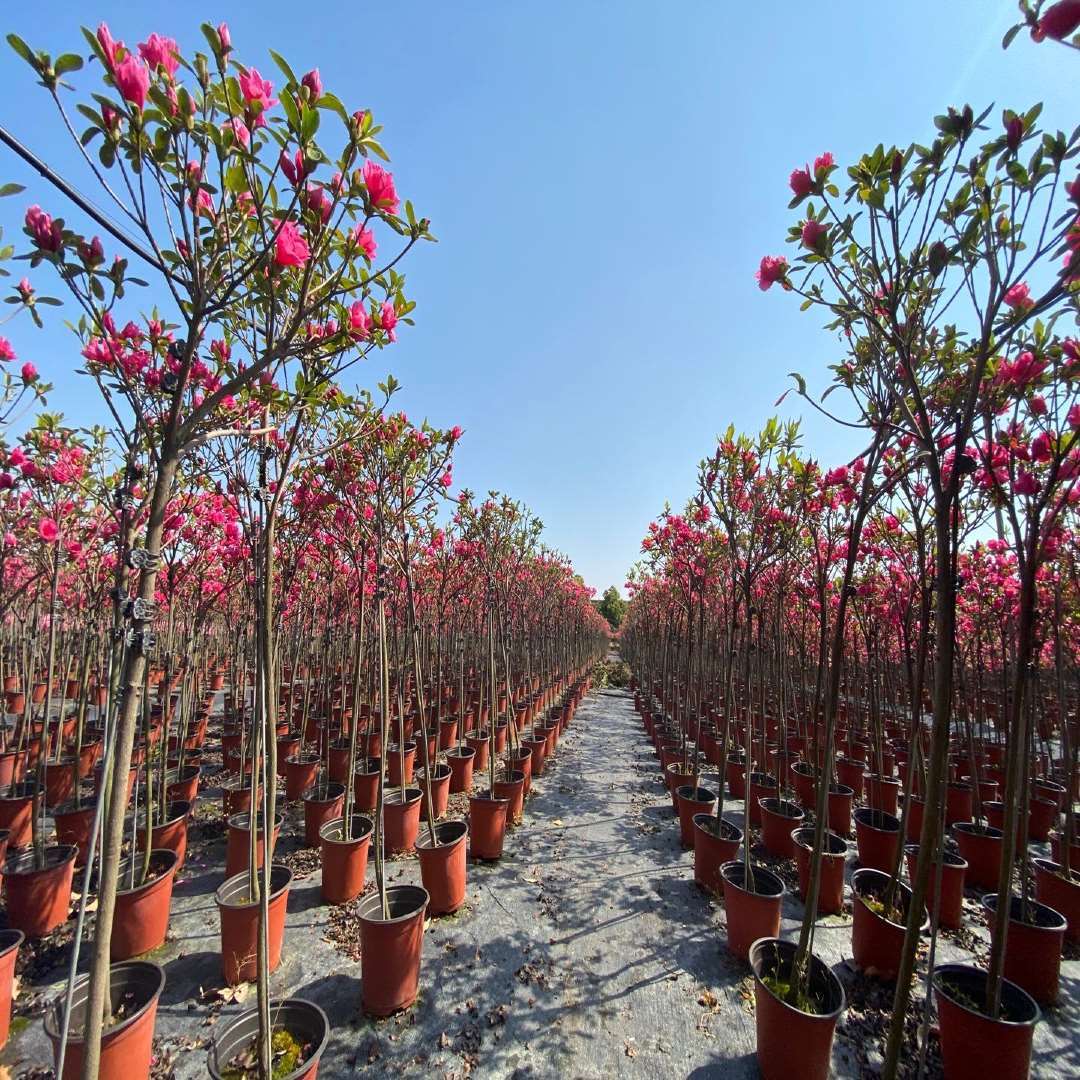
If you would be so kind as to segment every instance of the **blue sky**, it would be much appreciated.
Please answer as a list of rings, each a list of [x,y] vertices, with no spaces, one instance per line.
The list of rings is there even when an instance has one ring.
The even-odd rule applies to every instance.
[[[1013,0],[904,0],[896,4],[775,2],[766,4],[602,2],[323,4],[220,2],[201,11],[175,4],[106,2],[90,5],[42,1],[6,8],[1,27],[53,52],[86,51],[78,23],[103,20],[130,45],[155,31],[176,37],[184,48],[201,47],[200,19],[228,20],[239,58],[269,72],[268,47],[284,53],[298,72],[314,66],[349,108],[371,107],[382,124],[398,187],[431,221],[441,244],[424,246],[406,267],[418,323],[357,376],[371,386],[390,370],[404,385],[402,408],[442,426],[464,426],[454,480],[475,489],[499,488],[523,500],[546,522],[547,536],[597,589],[623,581],[647,525],[667,499],[678,505],[690,494],[698,462],[729,422],[756,431],[797,369],[819,386],[839,351],[819,321],[777,290],[760,294],[752,277],[761,255],[784,250],[789,172],[827,149],[844,165],[877,143],[930,139],[932,116],[951,104],[1024,108],[1042,99],[1047,126],[1069,128],[1076,120],[1075,65],[1061,48],[1033,45],[1023,36],[1004,54],[999,43],[1015,12]],[[5,46],[0,66],[0,121],[79,185],[85,180],[76,155],[30,72]],[[89,389],[75,375],[75,340],[59,325],[40,333],[23,320],[3,331],[57,388],[49,403],[77,424],[104,420]],[[55,211],[59,202],[19,162],[5,156],[0,179],[27,183],[27,195],[0,202],[0,223],[10,241],[30,197]],[[807,416],[803,446],[828,463],[851,449],[836,427]],[[799,415],[798,403],[788,399],[781,415]]]

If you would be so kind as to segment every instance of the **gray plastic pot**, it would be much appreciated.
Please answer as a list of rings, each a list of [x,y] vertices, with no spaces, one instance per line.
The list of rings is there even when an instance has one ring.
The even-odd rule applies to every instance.
[[[320,1059],[329,1039],[330,1027],[326,1014],[319,1006],[298,998],[290,998],[270,1001],[271,1028],[282,1027],[299,1042],[313,1047],[299,1068],[279,1078],[279,1080],[315,1080]],[[250,1009],[226,1024],[217,1034],[208,1053],[208,1071],[213,1080],[222,1080],[223,1072],[234,1057],[249,1047],[257,1039],[259,1032],[259,1017],[257,1009]]]

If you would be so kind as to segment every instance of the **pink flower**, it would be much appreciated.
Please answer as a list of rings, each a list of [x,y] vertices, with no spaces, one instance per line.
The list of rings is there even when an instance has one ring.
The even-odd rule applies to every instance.
[[[118,89],[125,100],[141,111],[144,106],[149,86],[150,79],[148,70],[144,62],[133,55],[129,55],[115,67],[114,78]]]
[[[323,187],[317,184],[309,184],[301,199],[306,209],[318,215],[322,223],[326,223],[331,215],[332,205]]]
[[[49,517],[44,517],[38,521],[37,528],[38,535],[41,540],[47,543],[52,543],[56,541],[59,534],[59,529],[56,521]]]
[[[227,539],[231,542],[235,542],[239,540],[242,534],[240,525],[235,521],[230,521],[226,523],[224,532]]]
[[[9,530],[10,531],[5,532],[3,540],[4,546],[8,548],[15,548],[17,544],[17,540],[15,534]]]
[[[789,184],[796,198],[802,198],[812,193],[814,185],[813,179],[808,168],[794,170],[790,175],[789,180]]]
[[[106,60],[107,65],[111,73],[115,68],[116,64],[117,52],[124,48],[123,43],[114,41],[106,24],[102,22],[97,29],[96,36]]]
[[[364,163],[362,172],[364,181],[371,201],[376,208],[391,214],[396,214],[399,206],[399,201],[395,188],[392,174],[382,168],[373,161],[369,160]]]
[[[1022,312],[1029,310],[1035,304],[1030,295],[1028,284],[1021,282],[1015,284],[1007,290],[1003,298],[1006,305]]]
[[[311,102],[317,102],[322,95],[323,91],[323,86],[318,68],[315,68],[305,74],[301,80],[301,85],[308,89]]]
[[[290,221],[285,221],[280,224],[275,243],[275,261],[277,265],[287,267],[304,265],[310,256],[310,249],[306,241],[295,224]]]
[[[450,471],[446,471],[440,478],[440,484],[445,488],[449,488],[452,484],[452,475]]]
[[[352,240],[368,259],[374,259],[377,248],[377,243],[373,231],[359,223],[352,231]]]
[[[258,118],[254,126],[260,126],[262,113],[266,111],[277,102],[273,97],[273,85],[267,80],[263,79],[257,69],[252,68],[242,72],[238,77],[239,86],[247,104],[249,114]]]
[[[391,342],[396,342],[395,328],[398,320],[393,305],[390,301],[384,301],[381,306],[380,312],[378,318],[378,325],[386,332],[388,337]]]
[[[222,125],[222,131],[231,130],[239,144],[246,148],[250,143],[250,133],[249,129],[242,119],[235,117]]]
[[[25,362],[21,369],[21,377],[25,383],[32,383],[37,379],[38,375],[36,367],[30,362]]]
[[[814,174],[817,179],[821,179],[821,173],[834,167],[834,159],[831,152],[825,152],[815,159],[814,166]]]
[[[784,282],[788,266],[786,259],[782,256],[767,256],[762,258],[759,268],[755,275],[760,289],[766,292],[775,282]]]
[[[305,161],[303,151],[298,149],[291,159],[286,150],[282,150],[279,160],[279,166],[284,174],[294,187],[306,176]]]
[[[816,251],[823,245],[828,233],[828,228],[823,223],[813,220],[807,220],[803,226],[801,237],[802,245],[809,250]]]
[[[451,430],[449,434],[450,440],[454,442],[458,441],[461,437],[463,433],[463,429],[456,424]]]
[[[1070,427],[1074,430],[1080,430],[1080,403],[1072,405],[1067,415],[1067,421]]]
[[[16,353],[7,338],[0,337],[0,362],[6,362],[16,359]]]
[[[228,25],[224,22],[218,25],[217,30],[223,52],[228,52],[232,50],[231,40],[231,36]]]
[[[139,54],[146,62],[152,71],[156,71],[159,66],[164,68],[167,74],[171,79],[175,74],[179,66],[177,42],[175,40],[152,33],[147,40],[138,46]]]
[[[356,301],[349,310],[349,328],[353,336],[359,338],[367,338],[371,329],[372,321],[362,301]]]
[[[35,243],[40,249],[53,252],[59,251],[63,245],[62,231],[58,223],[54,222],[50,215],[42,211],[39,206],[33,205],[26,211],[25,222],[33,237]]]
[[[1013,487],[1014,492],[1020,495],[1033,496],[1038,493],[1038,484],[1035,475],[1023,469],[1019,469]]]
[[[1061,40],[1072,35],[1080,26],[1080,0],[1061,0],[1047,8],[1040,18],[1038,28],[1043,34],[1057,40]]]

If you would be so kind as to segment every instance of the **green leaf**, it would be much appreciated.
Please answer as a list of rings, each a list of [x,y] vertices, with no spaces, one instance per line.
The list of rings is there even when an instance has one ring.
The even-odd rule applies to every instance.
[[[280,95],[279,100],[284,111],[291,130],[298,132],[301,130],[301,125],[300,116],[295,101],[289,91],[283,90]]]
[[[8,33],[6,39],[13,50],[37,71],[37,65],[32,51],[26,43],[17,35],[13,33]]]
[[[17,183],[7,183],[0,186],[0,197],[15,195],[20,193],[26,189],[23,186]]]
[[[70,53],[59,56],[53,65],[56,75],[63,75],[75,71],[81,70],[83,66],[83,61],[81,57],[76,54]]]
[[[1021,28],[1023,24],[1016,24],[1007,31],[1002,40],[1002,48],[1007,50]]]
[[[270,49],[269,52],[273,60],[292,85],[298,85],[299,81],[293,72],[290,66],[284,58],[274,50]]]

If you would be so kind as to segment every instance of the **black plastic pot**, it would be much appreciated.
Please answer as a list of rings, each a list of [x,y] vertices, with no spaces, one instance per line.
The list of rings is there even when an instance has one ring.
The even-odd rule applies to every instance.
[[[272,1028],[283,1028],[299,1042],[314,1047],[299,1067],[275,1080],[300,1080],[316,1069],[329,1039],[330,1027],[327,1016],[319,1006],[298,998],[272,1000],[269,1005]],[[249,1048],[259,1035],[259,1017],[257,1009],[251,1009],[239,1015],[219,1030],[208,1053],[207,1067],[212,1080],[221,1080],[229,1062],[238,1054]]]

